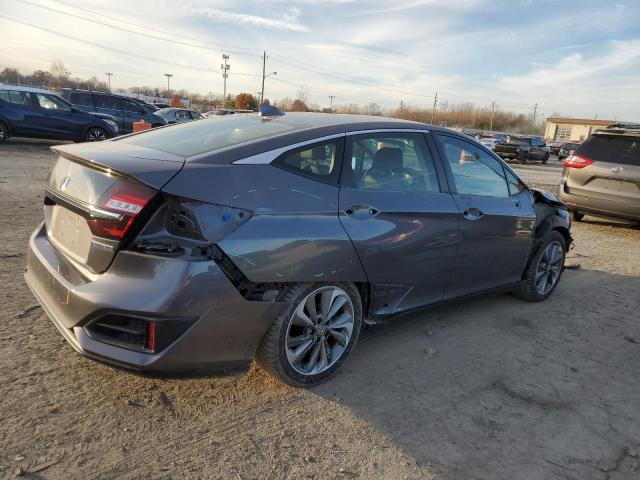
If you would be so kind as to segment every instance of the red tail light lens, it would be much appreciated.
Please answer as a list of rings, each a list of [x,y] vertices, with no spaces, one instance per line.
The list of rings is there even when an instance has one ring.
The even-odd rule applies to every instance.
[[[89,226],[94,234],[98,236],[114,239],[122,239],[129,229],[135,218],[149,201],[154,197],[157,191],[144,185],[127,180],[119,180],[105,192],[98,202],[97,208],[108,214],[112,214],[114,218],[103,218],[98,211],[95,217],[88,220]]]
[[[155,322],[153,321],[147,321],[146,342],[146,348],[149,350],[153,352],[155,349]]]
[[[570,156],[565,159],[563,163],[564,167],[573,168],[583,168],[594,163],[592,159],[574,153]]]

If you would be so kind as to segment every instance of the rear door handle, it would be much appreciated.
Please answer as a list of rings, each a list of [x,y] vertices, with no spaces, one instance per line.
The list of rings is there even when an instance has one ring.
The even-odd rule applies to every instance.
[[[477,220],[481,218],[484,215],[482,211],[481,211],[477,208],[473,207],[469,207],[463,211],[463,216],[468,220]]]
[[[379,210],[374,207],[368,205],[356,204],[358,205],[353,205],[344,210],[347,215],[359,218],[365,218],[374,216],[378,214]]]

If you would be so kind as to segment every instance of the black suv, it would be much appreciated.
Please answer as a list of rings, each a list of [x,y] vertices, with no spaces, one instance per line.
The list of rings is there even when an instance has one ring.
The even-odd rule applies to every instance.
[[[125,134],[133,132],[133,123],[143,119],[154,127],[166,125],[167,121],[163,118],[148,111],[138,100],[119,95],[102,92],[83,90],[67,89],[63,89],[63,98],[82,110],[88,112],[93,112],[104,113],[113,116],[116,120],[120,133]]]
[[[494,150],[496,154],[503,158],[513,158],[517,160],[521,163],[526,163],[531,160],[539,160],[543,163],[546,163],[550,154],[550,149],[546,146],[544,141],[541,137],[519,136],[512,135],[507,138],[506,142],[496,144]]]

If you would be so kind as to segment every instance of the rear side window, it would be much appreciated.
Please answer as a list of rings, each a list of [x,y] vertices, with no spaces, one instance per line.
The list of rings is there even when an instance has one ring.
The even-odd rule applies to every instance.
[[[337,183],[337,176],[339,172],[338,161],[338,157],[340,149],[341,141],[336,140],[317,144],[312,146],[304,147],[288,152],[284,154],[274,161],[274,165],[304,176],[315,178],[326,182]]]
[[[506,198],[510,196],[502,164],[488,152],[470,143],[460,139],[443,135],[438,135],[453,176],[457,193],[465,195],[470,195]]]
[[[595,161],[614,163],[629,165],[640,166],[640,137],[625,136],[619,135],[592,135],[577,148],[576,153],[589,158]]]
[[[28,106],[32,106],[30,95],[28,92],[16,91],[8,91],[9,102],[15,104]]]
[[[71,92],[69,98],[70,102],[76,105],[89,106],[93,107],[93,101],[91,93],[76,92]]]
[[[347,150],[351,160],[350,165],[345,165],[345,173],[346,183],[350,183],[359,189],[414,192],[440,192],[439,185],[433,159],[422,134],[414,133],[390,132],[382,132],[373,134],[349,136]],[[352,178],[348,179],[349,173]]]
[[[119,98],[106,95],[95,95],[94,99],[96,108],[110,109],[115,110],[121,110],[121,101]]]
[[[5,90],[0,90],[0,100],[2,100],[6,102],[9,102],[9,92]]]

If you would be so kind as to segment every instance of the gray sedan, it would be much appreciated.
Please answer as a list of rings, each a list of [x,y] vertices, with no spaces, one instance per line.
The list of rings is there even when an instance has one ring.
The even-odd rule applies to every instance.
[[[526,301],[544,301],[557,288],[571,241],[569,211],[553,195],[527,187],[501,159],[475,141],[453,131],[429,125],[379,117],[280,112],[272,108],[262,114],[220,116],[94,144],[53,146],[59,156],[45,184],[44,219],[29,241],[26,280],[33,293],[61,333],[77,351],[89,357],[130,369],[161,372],[246,367],[255,357],[266,370],[284,382],[298,386],[310,386],[329,378],[351,354],[363,325],[473,294],[510,290]]]
[[[200,120],[205,118],[197,112],[185,109],[175,108],[164,108],[153,112],[157,115],[162,117],[167,120],[169,124],[188,122],[195,120]]]

